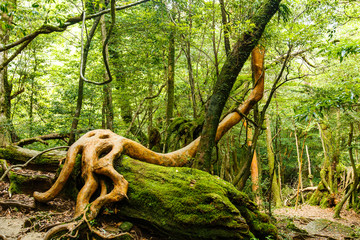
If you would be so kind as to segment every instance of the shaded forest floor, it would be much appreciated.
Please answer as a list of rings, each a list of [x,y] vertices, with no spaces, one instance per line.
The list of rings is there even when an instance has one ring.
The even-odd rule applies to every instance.
[[[33,199],[27,195],[21,194],[15,194],[10,198],[8,192],[8,183],[4,182],[0,182],[0,239],[13,240],[19,240],[17,239],[28,240],[43,239],[47,230],[57,223],[70,220],[73,214],[74,206],[74,202],[69,200],[58,198],[46,204],[35,204]],[[360,239],[360,215],[353,211],[343,210],[341,214],[342,219],[333,219],[333,209],[322,209],[316,206],[302,205],[297,209],[290,207],[275,209],[272,214],[276,219],[280,234],[283,239]],[[154,239],[161,239],[161,237],[157,237],[155,232],[149,233],[147,230],[137,227],[135,223],[130,232],[134,239],[139,240]],[[119,228],[119,221],[116,219],[112,219],[111,215],[105,212],[103,221],[100,219],[102,225],[108,228]]]

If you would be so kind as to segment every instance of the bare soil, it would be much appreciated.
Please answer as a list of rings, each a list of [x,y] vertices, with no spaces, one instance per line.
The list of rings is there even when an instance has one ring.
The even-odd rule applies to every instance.
[[[312,206],[305,204],[296,209],[293,207],[288,207],[276,209],[272,212],[277,220],[277,225],[284,239],[340,239],[360,239],[360,215],[352,210],[343,209],[341,212],[341,218],[339,219],[333,218],[334,210],[330,208],[323,209],[317,206]]]

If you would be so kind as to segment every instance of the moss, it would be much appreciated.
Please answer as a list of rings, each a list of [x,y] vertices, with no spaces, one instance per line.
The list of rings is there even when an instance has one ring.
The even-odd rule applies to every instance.
[[[22,193],[22,187],[24,184],[22,183],[26,182],[27,178],[23,176],[15,174],[14,172],[10,171],[9,174],[9,178],[10,182],[9,191],[10,192],[13,194],[20,193]]]
[[[128,232],[132,229],[133,225],[131,222],[126,222],[128,221],[124,222],[119,226],[119,227],[122,232]]]
[[[307,231],[299,228],[292,222],[288,222],[288,225],[287,223],[286,228],[294,231],[302,233],[307,234]]]
[[[249,239],[255,236],[260,236],[260,237],[272,235],[276,237],[276,228],[268,222],[268,217],[266,217],[258,211],[252,212],[258,208],[245,194],[240,192],[231,184],[207,173],[199,170],[188,168],[164,167],[158,166],[124,158],[121,165],[116,168],[126,178],[129,183],[129,188],[128,192],[129,202],[119,202],[120,215],[134,219],[138,219],[149,224],[158,229],[162,232],[180,239],[189,238],[216,239]],[[252,220],[258,221],[258,227],[252,229],[262,231],[261,234],[248,230]],[[243,215],[238,207],[243,207],[253,214],[250,220]]]
[[[6,165],[6,161],[4,159],[0,159],[0,176],[2,176],[4,174],[5,170],[3,168],[4,162]]]
[[[327,208],[329,204],[328,203],[328,193],[324,193],[323,195],[322,193],[322,197],[320,201],[320,207],[323,208]]]

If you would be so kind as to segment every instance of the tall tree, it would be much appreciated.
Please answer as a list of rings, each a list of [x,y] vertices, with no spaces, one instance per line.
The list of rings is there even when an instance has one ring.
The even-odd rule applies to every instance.
[[[69,143],[69,145],[73,144],[75,142],[75,138],[76,132],[80,117],[82,106],[83,100],[84,82],[84,81],[80,76],[79,81],[78,91],[77,98],[77,103],[76,108],[73,119],[68,143]],[[90,50],[90,44],[92,39],[95,34],[95,31],[100,21],[100,17],[97,17],[94,21],[91,30],[90,29],[89,35],[85,44],[82,57],[84,62],[83,61],[82,70],[81,68],[82,73],[85,73],[86,66],[87,56]]]
[[[11,86],[8,80],[8,70],[6,65],[4,68],[0,69],[0,146],[5,146],[11,143],[11,133],[12,135],[11,126],[10,116],[11,110]],[[11,21],[12,17],[8,15],[6,11],[2,11],[0,17],[0,45],[7,45],[9,38],[9,33],[10,33],[9,29],[11,26]],[[4,5],[8,12],[15,7],[16,1],[5,1]],[[0,66],[7,61],[7,51],[2,51],[4,52],[0,52]]]
[[[112,84],[111,82],[103,85],[103,106],[104,110],[103,111],[105,115],[104,117],[106,130],[107,129],[113,130],[113,126],[114,116],[113,110],[112,91]],[[105,42],[107,35],[105,16],[102,16],[100,20],[101,26],[102,43],[105,44]],[[109,76],[106,70],[104,73],[104,81],[109,81]],[[109,55],[108,46],[105,47],[105,52],[107,59],[109,59]]]
[[[267,115],[265,119],[266,127],[266,138],[267,152],[268,158],[269,172],[271,184],[271,191],[276,207],[281,207],[282,205],[280,188],[277,175],[276,168],[275,159],[275,155],[273,147],[271,129],[271,122],[268,115]]]
[[[234,46],[231,52],[226,59],[214,88],[213,93],[209,100],[207,107],[204,126],[202,131],[199,149],[199,154],[194,166],[201,169],[208,171],[210,170],[212,151],[215,145],[215,139],[218,123],[224,107],[234,83],[244,64],[248,58],[252,50],[256,45],[265,29],[266,25],[271,19],[278,9],[281,0],[267,0],[252,18],[251,21],[253,27],[242,34]]]

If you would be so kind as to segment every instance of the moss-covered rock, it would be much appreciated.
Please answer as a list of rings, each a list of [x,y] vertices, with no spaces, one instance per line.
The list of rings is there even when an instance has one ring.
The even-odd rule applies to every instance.
[[[163,167],[125,158],[116,169],[126,178],[129,183],[128,197],[130,201],[123,201],[118,204],[119,214],[125,217],[138,220],[157,229],[173,238],[184,239],[250,239],[256,237],[261,239],[270,238],[277,239],[277,230],[269,221],[268,216],[259,212],[257,206],[243,193],[239,191],[231,184],[217,177],[196,169],[175,167]]]

